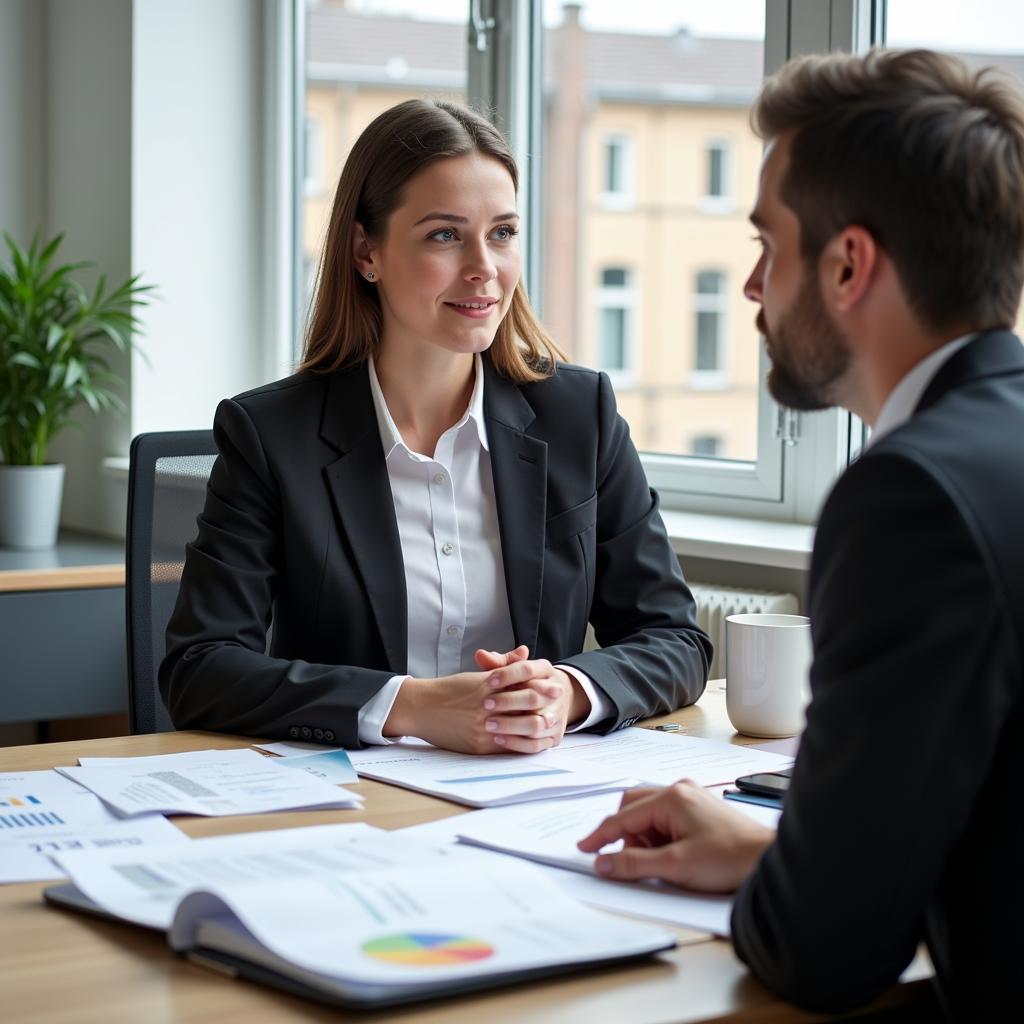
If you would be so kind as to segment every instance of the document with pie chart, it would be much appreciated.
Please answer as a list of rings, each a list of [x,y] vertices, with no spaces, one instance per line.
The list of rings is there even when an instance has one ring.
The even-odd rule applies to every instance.
[[[674,936],[657,927],[593,911],[567,896],[535,866],[510,860],[508,864],[457,862],[379,869],[346,876],[324,876],[287,880],[255,899],[250,887],[226,885],[186,896],[178,907],[168,938],[173,949],[202,956],[216,955],[252,978],[254,967],[266,973],[262,980],[283,977],[346,1005],[381,1006],[497,985],[604,961],[629,959],[673,947]]]
[[[154,848],[136,855],[127,852],[70,854],[57,858],[74,883],[45,893],[48,901],[167,931],[169,946],[202,965],[342,1006],[378,1007],[483,988],[602,963],[646,956],[675,946],[675,936],[656,925],[616,917],[577,902],[532,863],[464,850],[440,850],[362,825],[335,825],[197,840],[183,848]]]

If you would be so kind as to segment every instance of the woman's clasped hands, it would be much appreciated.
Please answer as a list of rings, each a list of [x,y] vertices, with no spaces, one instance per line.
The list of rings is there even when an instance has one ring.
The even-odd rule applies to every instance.
[[[410,677],[404,681],[384,728],[385,736],[414,735],[442,748],[476,754],[511,753],[535,753],[559,745],[568,725],[585,717],[591,705],[579,682],[544,659],[530,659],[528,649],[523,645],[510,652],[501,653],[478,650],[474,655],[481,670],[428,679]]]

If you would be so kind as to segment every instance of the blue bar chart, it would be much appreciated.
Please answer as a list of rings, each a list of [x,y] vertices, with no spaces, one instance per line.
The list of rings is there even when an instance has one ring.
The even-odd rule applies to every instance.
[[[52,812],[36,812],[34,813],[8,813],[0,814],[0,828],[12,829],[53,826],[65,823],[59,814]]]
[[[8,796],[0,801],[0,829],[16,830],[65,824],[64,819],[56,812],[43,810],[41,800],[31,794],[23,796]]]

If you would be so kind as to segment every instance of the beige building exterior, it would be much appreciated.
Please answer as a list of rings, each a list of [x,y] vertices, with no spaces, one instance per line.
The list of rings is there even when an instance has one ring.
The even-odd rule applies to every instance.
[[[762,146],[748,126],[748,111],[762,78],[763,48],[760,40],[695,39],[684,31],[667,37],[588,32],[580,25],[578,6],[566,4],[562,24],[546,35],[542,320],[573,361],[608,371],[639,450],[746,460],[756,458],[760,344],[754,324],[755,309],[741,293],[757,253],[747,216],[754,202]],[[463,25],[349,13],[338,0],[309,8],[307,26],[306,171],[303,242],[310,283],[325,234],[333,193],[348,150],[364,126],[387,107],[413,96],[464,99],[466,30]]]

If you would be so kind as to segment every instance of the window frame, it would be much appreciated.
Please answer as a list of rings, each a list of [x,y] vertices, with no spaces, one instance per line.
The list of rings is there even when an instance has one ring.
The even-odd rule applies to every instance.
[[[598,367],[606,373],[614,387],[625,388],[634,386],[638,370],[636,337],[637,301],[636,274],[632,268],[618,264],[610,264],[600,268],[601,279],[608,269],[621,269],[624,273],[625,284],[621,286],[605,284],[603,279],[595,286],[594,305],[597,320],[595,364],[602,362],[601,320],[605,309],[621,309],[623,313],[623,366],[619,368]]]
[[[736,187],[734,169],[734,148],[732,140],[724,136],[710,136],[705,139],[703,151],[705,176],[704,191],[697,203],[702,212],[713,213],[729,213],[736,209]],[[722,192],[716,195],[710,192],[710,164],[711,154],[714,150],[721,153],[720,173]]]
[[[729,290],[731,283],[729,274],[725,271],[714,267],[700,267],[693,274],[694,286],[691,295],[691,304],[693,331],[692,361],[687,385],[696,390],[707,391],[725,389],[730,385],[729,361],[727,357],[728,342],[731,325]],[[717,334],[715,340],[717,367],[713,369],[703,369],[698,366],[700,335],[700,314],[714,314],[717,318]],[[699,287],[700,277],[704,274],[714,274],[721,280],[722,288],[715,292],[700,292]]]
[[[635,204],[635,150],[632,136],[624,132],[611,132],[604,135],[601,140],[602,188],[599,197],[601,205],[609,209],[629,209]],[[622,187],[616,191],[608,188],[607,162],[610,150],[614,147],[619,151],[621,181]]]

